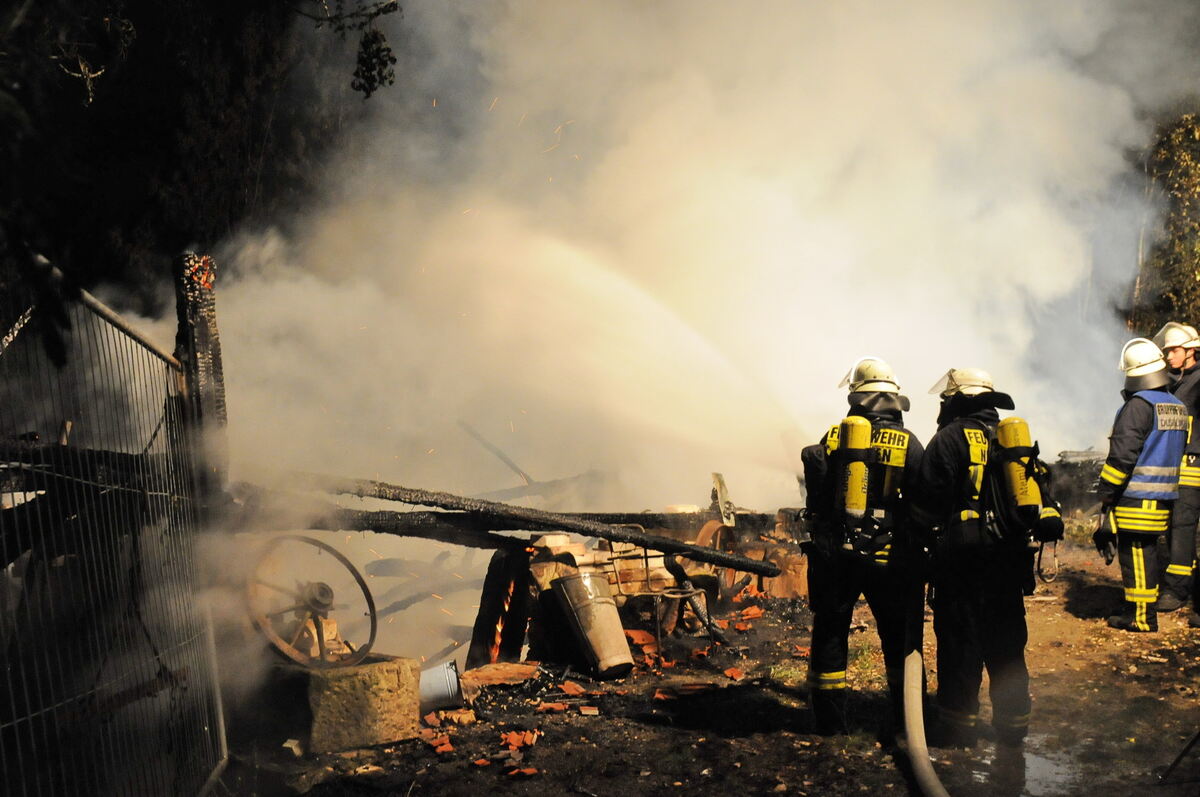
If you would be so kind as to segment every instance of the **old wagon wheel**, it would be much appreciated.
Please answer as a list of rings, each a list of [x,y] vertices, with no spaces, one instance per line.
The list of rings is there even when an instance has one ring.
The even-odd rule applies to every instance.
[[[700,530],[694,544],[727,553],[737,553],[737,532],[715,519],[706,522]],[[723,601],[731,599],[744,585],[738,571],[727,567],[715,566],[714,570],[718,581],[719,599]]]
[[[267,542],[246,583],[247,607],[253,623],[277,651],[293,661],[310,668],[326,668],[348,666],[362,662],[370,651],[377,633],[377,618],[374,600],[363,577],[350,561],[333,547],[314,538],[296,535],[281,535]],[[369,631],[365,639],[354,640],[341,638],[340,632],[363,618],[369,619]],[[337,594],[330,582],[339,583],[342,588]],[[339,628],[338,617],[344,621]]]

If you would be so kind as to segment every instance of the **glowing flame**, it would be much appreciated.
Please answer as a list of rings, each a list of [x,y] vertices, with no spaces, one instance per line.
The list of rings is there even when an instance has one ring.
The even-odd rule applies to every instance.
[[[489,661],[494,664],[498,659],[500,650],[502,635],[506,617],[510,607],[515,587],[515,580],[509,583],[506,595],[503,601],[501,611],[495,627],[494,641],[489,651]]]

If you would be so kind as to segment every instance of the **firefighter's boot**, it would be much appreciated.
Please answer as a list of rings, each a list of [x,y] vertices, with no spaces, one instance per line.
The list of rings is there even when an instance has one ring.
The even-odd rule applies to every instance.
[[[847,713],[847,692],[844,688],[834,690],[813,690],[810,697],[810,701],[814,715],[817,733],[823,735],[841,735],[848,734]]]
[[[1154,632],[1158,631],[1157,614],[1154,602],[1126,602],[1125,608],[1121,613],[1108,617],[1107,624],[1112,628],[1134,632]]]

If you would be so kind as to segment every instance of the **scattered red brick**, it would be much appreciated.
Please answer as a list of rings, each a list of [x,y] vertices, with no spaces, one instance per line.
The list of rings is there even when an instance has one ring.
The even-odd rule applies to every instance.
[[[729,624],[729,620],[719,619],[715,619],[714,622],[718,627],[724,630],[728,628]]]
[[[640,645],[656,645],[657,641],[654,635],[644,630],[636,629],[625,629],[624,632],[632,643]]]
[[[741,680],[745,677],[745,673],[738,668],[734,667],[731,667],[724,670],[724,674],[731,679],[735,681]]]
[[[673,700],[677,698],[677,695],[671,690],[659,688],[654,691],[653,699],[661,701]]]
[[[421,728],[419,731],[421,737],[428,741],[433,739],[438,736],[438,732],[431,728]]]
[[[501,734],[501,743],[511,750],[517,750],[522,747],[531,746],[536,743],[541,734],[540,731],[523,731],[517,730]]]
[[[541,702],[535,710],[535,713],[560,713],[566,711],[568,704],[561,702]]]
[[[695,649],[691,651],[691,657],[699,659],[708,657],[710,650],[711,646],[707,647]]]
[[[734,629],[739,632],[743,633],[749,631],[753,627],[751,623],[745,622],[739,622],[734,624]]]
[[[756,606],[750,606],[740,611],[740,617],[744,620],[754,619],[762,617],[765,614],[760,606],[754,605]]]
[[[491,765],[492,762],[486,758],[480,758],[472,762],[474,766],[480,767],[487,766]]]
[[[431,712],[423,717],[424,722],[428,725],[435,728],[441,726],[441,720],[436,711],[435,712]]]
[[[526,767],[524,768],[519,768],[511,770],[507,774],[510,776],[529,777],[538,774],[539,770],[532,767]]]
[[[454,748],[450,741],[449,735],[444,734],[426,740],[430,746],[434,748],[434,752],[439,754],[443,753],[452,752]]]
[[[806,658],[810,656],[811,652],[811,648],[808,646],[794,645],[795,650],[792,654],[793,657]]]
[[[565,694],[573,696],[583,695],[586,691],[583,687],[576,683],[571,681],[563,681],[559,688]]]
[[[579,714],[586,716],[597,716],[600,714],[598,707],[586,705],[579,705]]]

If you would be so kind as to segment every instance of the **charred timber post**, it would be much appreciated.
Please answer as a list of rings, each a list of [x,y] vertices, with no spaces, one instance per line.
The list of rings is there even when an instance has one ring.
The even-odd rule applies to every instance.
[[[207,504],[219,494],[226,480],[228,468],[228,451],[225,437],[227,418],[221,349],[217,325],[214,293],[216,266],[211,257],[185,252],[174,263],[176,290],[177,328],[175,357],[181,365],[184,391],[188,410],[184,417],[191,426],[186,432],[196,466],[202,505]]]
[[[476,513],[520,522],[519,528],[548,531],[561,530],[618,542],[623,542],[666,553],[677,553],[693,560],[769,577],[779,576],[781,570],[773,564],[632,530],[525,507],[519,507],[437,491],[430,491],[371,480],[342,479],[314,474],[291,473],[291,482],[328,492],[398,501],[403,503]]]

